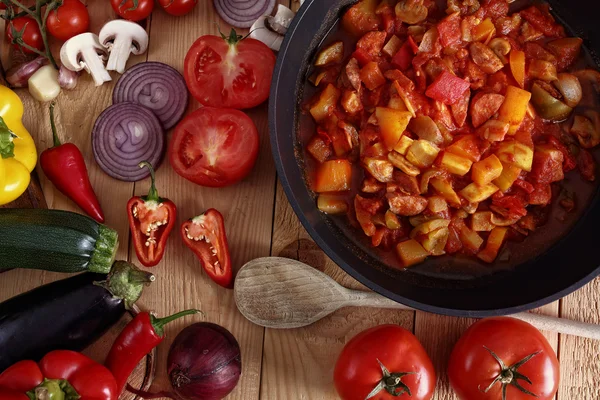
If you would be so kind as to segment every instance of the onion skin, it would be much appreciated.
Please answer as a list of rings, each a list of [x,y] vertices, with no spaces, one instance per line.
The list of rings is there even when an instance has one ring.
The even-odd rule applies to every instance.
[[[197,400],[219,400],[225,397],[234,389],[238,382],[241,374],[241,354],[239,345],[236,339],[227,329],[212,323],[197,323],[189,326],[179,333],[170,347],[167,362],[167,371],[175,394],[182,399]]]
[[[29,78],[39,69],[43,66],[47,64],[48,61],[47,58],[40,56],[33,60],[22,64],[17,65],[13,67],[8,70],[6,76],[6,80],[12,87],[19,88],[27,87]]]

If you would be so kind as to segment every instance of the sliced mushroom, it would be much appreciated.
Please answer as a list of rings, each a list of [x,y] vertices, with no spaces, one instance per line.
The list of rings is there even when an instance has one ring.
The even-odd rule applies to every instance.
[[[511,49],[511,45],[509,41],[503,38],[495,38],[490,41],[489,46],[490,48],[502,62],[503,64],[507,64],[508,60],[506,56],[510,53]]]
[[[410,24],[417,24],[423,21],[427,18],[428,13],[428,9],[424,5],[422,0],[402,0],[396,4],[395,11],[396,17],[403,22]]]
[[[256,20],[250,29],[249,37],[261,41],[274,51],[279,51],[285,34],[291,22],[295,15],[293,11],[283,5],[279,5],[275,16],[262,16]]]
[[[121,74],[124,73],[127,61],[132,53],[136,55],[144,54],[148,47],[148,34],[138,23],[125,20],[119,19],[108,22],[104,25],[99,34],[99,39],[102,45],[108,49],[109,57],[106,68],[109,71],[116,71]]]
[[[287,7],[279,3],[276,14],[272,17],[267,17],[267,22],[272,30],[277,33],[281,35],[285,35],[295,15],[293,11]]]
[[[589,109],[585,111],[585,116],[579,115],[575,115],[573,125],[570,130],[571,133],[576,136],[582,148],[592,148],[599,144],[600,144],[600,116],[597,111]]]
[[[72,71],[78,71],[85,70],[92,75],[96,86],[100,86],[105,82],[111,81],[110,75],[104,67],[103,58],[105,51],[98,38],[95,34],[87,32],[73,37],[63,44],[60,53],[61,62],[66,68]]]
[[[552,95],[549,91],[544,88],[540,82],[535,82],[532,87],[531,91],[532,95],[531,100],[539,116],[547,120],[558,122],[567,119],[573,109],[560,100]]]
[[[582,88],[580,83],[577,77],[572,74],[566,73],[560,73],[557,80],[552,83],[558,90],[561,94],[563,98],[564,103],[568,106],[573,108],[578,105],[582,98]]]

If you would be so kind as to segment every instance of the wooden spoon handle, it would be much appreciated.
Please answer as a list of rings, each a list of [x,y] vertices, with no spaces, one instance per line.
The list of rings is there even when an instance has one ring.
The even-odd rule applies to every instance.
[[[414,309],[402,304],[396,302],[374,292],[367,292],[355,290],[348,290],[347,301],[347,306],[367,307],[376,308],[382,308],[406,310],[414,311]]]
[[[540,330],[554,332],[593,339],[600,340],[600,325],[575,321],[563,318],[543,315],[527,312],[523,312],[509,316],[528,322]],[[348,299],[349,305],[367,307],[396,309],[407,310],[415,310],[407,306],[397,303],[374,292],[365,292],[351,290],[349,294]]]
[[[517,313],[509,316],[522,320],[531,324],[540,330],[557,332],[562,334],[566,334],[598,340],[600,340],[600,325],[570,320],[568,319],[536,314],[527,312]]]

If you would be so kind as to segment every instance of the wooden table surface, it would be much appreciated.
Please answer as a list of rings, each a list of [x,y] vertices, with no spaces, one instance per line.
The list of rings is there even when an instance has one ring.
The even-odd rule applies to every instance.
[[[139,306],[163,316],[187,308],[197,308],[204,311],[205,317],[193,316],[169,325],[166,331],[167,338],[158,348],[158,361],[154,389],[168,389],[165,361],[171,341],[184,326],[203,319],[224,326],[234,334],[242,348],[243,371],[241,381],[228,399],[237,400],[313,400],[337,398],[332,380],[332,370],[337,356],[346,342],[360,331],[379,324],[389,323],[398,324],[414,332],[424,345],[433,360],[439,377],[435,399],[455,399],[444,372],[452,346],[461,334],[473,321],[424,313],[355,308],[343,309],[309,327],[292,330],[272,330],[253,325],[237,311],[232,292],[215,285],[206,275],[194,255],[184,245],[176,228],[171,235],[163,261],[152,270],[157,276],[156,282],[145,291]],[[249,260],[268,255],[296,258],[326,272],[346,287],[363,287],[330,261],[309,237],[292,210],[278,181],[270,150],[266,104],[248,112],[258,127],[261,139],[259,159],[250,176],[241,183],[222,189],[203,188],[187,181],[176,174],[166,160],[157,171],[157,187],[161,196],[170,198],[177,204],[179,212],[177,225],[211,207],[219,209],[224,216],[235,270]],[[75,142],[84,153],[93,185],[105,212],[107,224],[119,231],[121,244],[118,257],[137,263],[136,255],[130,244],[125,205],[132,194],[146,194],[149,186],[149,179],[134,184],[118,181],[104,174],[94,162],[91,145],[91,130],[96,117],[110,104],[113,82],[95,89],[89,76],[83,76],[77,89],[60,95],[57,108],[58,129],[63,139]],[[216,16],[211,0],[199,0],[194,13],[177,19],[157,9],[146,25],[150,38],[149,52],[129,62],[158,61],[168,63],[181,71],[185,54],[194,40],[201,34],[217,34],[216,20],[225,33],[229,27]],[[600,342],[561,335],[547,334],[561,361],[561,382],[557,398],[561,400],[600,400]],[[600,324],[600,280],[596,280],[577,292],[536,312]],[[0,276],[0,301],[63,276],[48,272],[15,270]],[[18,93],[26,104],[24,122],[36,140],[39,152],[52,145],[47,106],[33,101],[25,90]],[[88,0],[93,32],[97,33],[102,25],[115,17],[107,0]],[[38,169],[49,208],[80,211],[73,203],[55,190]],[[199,105],[191,101],[189,109],[194,111]],[[291,8],[298,8],[299,4],[294,0]]]

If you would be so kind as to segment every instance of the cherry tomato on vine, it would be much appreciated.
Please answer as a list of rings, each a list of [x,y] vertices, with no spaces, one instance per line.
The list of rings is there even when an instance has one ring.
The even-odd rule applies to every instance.
[[[548,400],[553,399],[558,387],[559,375],[559,365],[555,352],[541,332],[531,325],[518,319],[506,317],[484,319],[475,323],[463,334],[452,351],[448,368],[450,383],[461,400]]]
[[[175,16],[182,16],[187,14],[191,12],[197,4],[197,0],[158,0],[158,2],[163,9],[168,13]]]
[[[46,21],[46,25],[49,33],[54,37],[60,40],[65,41],[77,35],[88,31],[89,25],[89,14],[86,6],[78,0],[63,0],[63,4],[56,9],[51,11]]]
[[[5,4],[1,2],[0,3],[0,10],[5,10],[7,8]]]
[[[8,39],[16,49],[22,49],[24,53],[33,54],[34,52],[27,48],[13,42],[13,40],[22,40],[27,45],[40,51],[44,49],[43,39],[37,22],[31,17],[24,16],[16,18],[10,21],[6,30]]]
[[[111,0],[111,5],[114,11],[121,17],[128,20],[133,21],[140,21],[145,19],[152,13],[154,6],[154,0]]]
[[[334,381],[336,389],[342,400],[364,400],[368,398],[375,400],[428,400],[432,398],[436,382],[436,375],[432,362],[419,341],[412,333],[397,325],[381,325],[361,332],[346,344],[336,363],[334,371]]]

